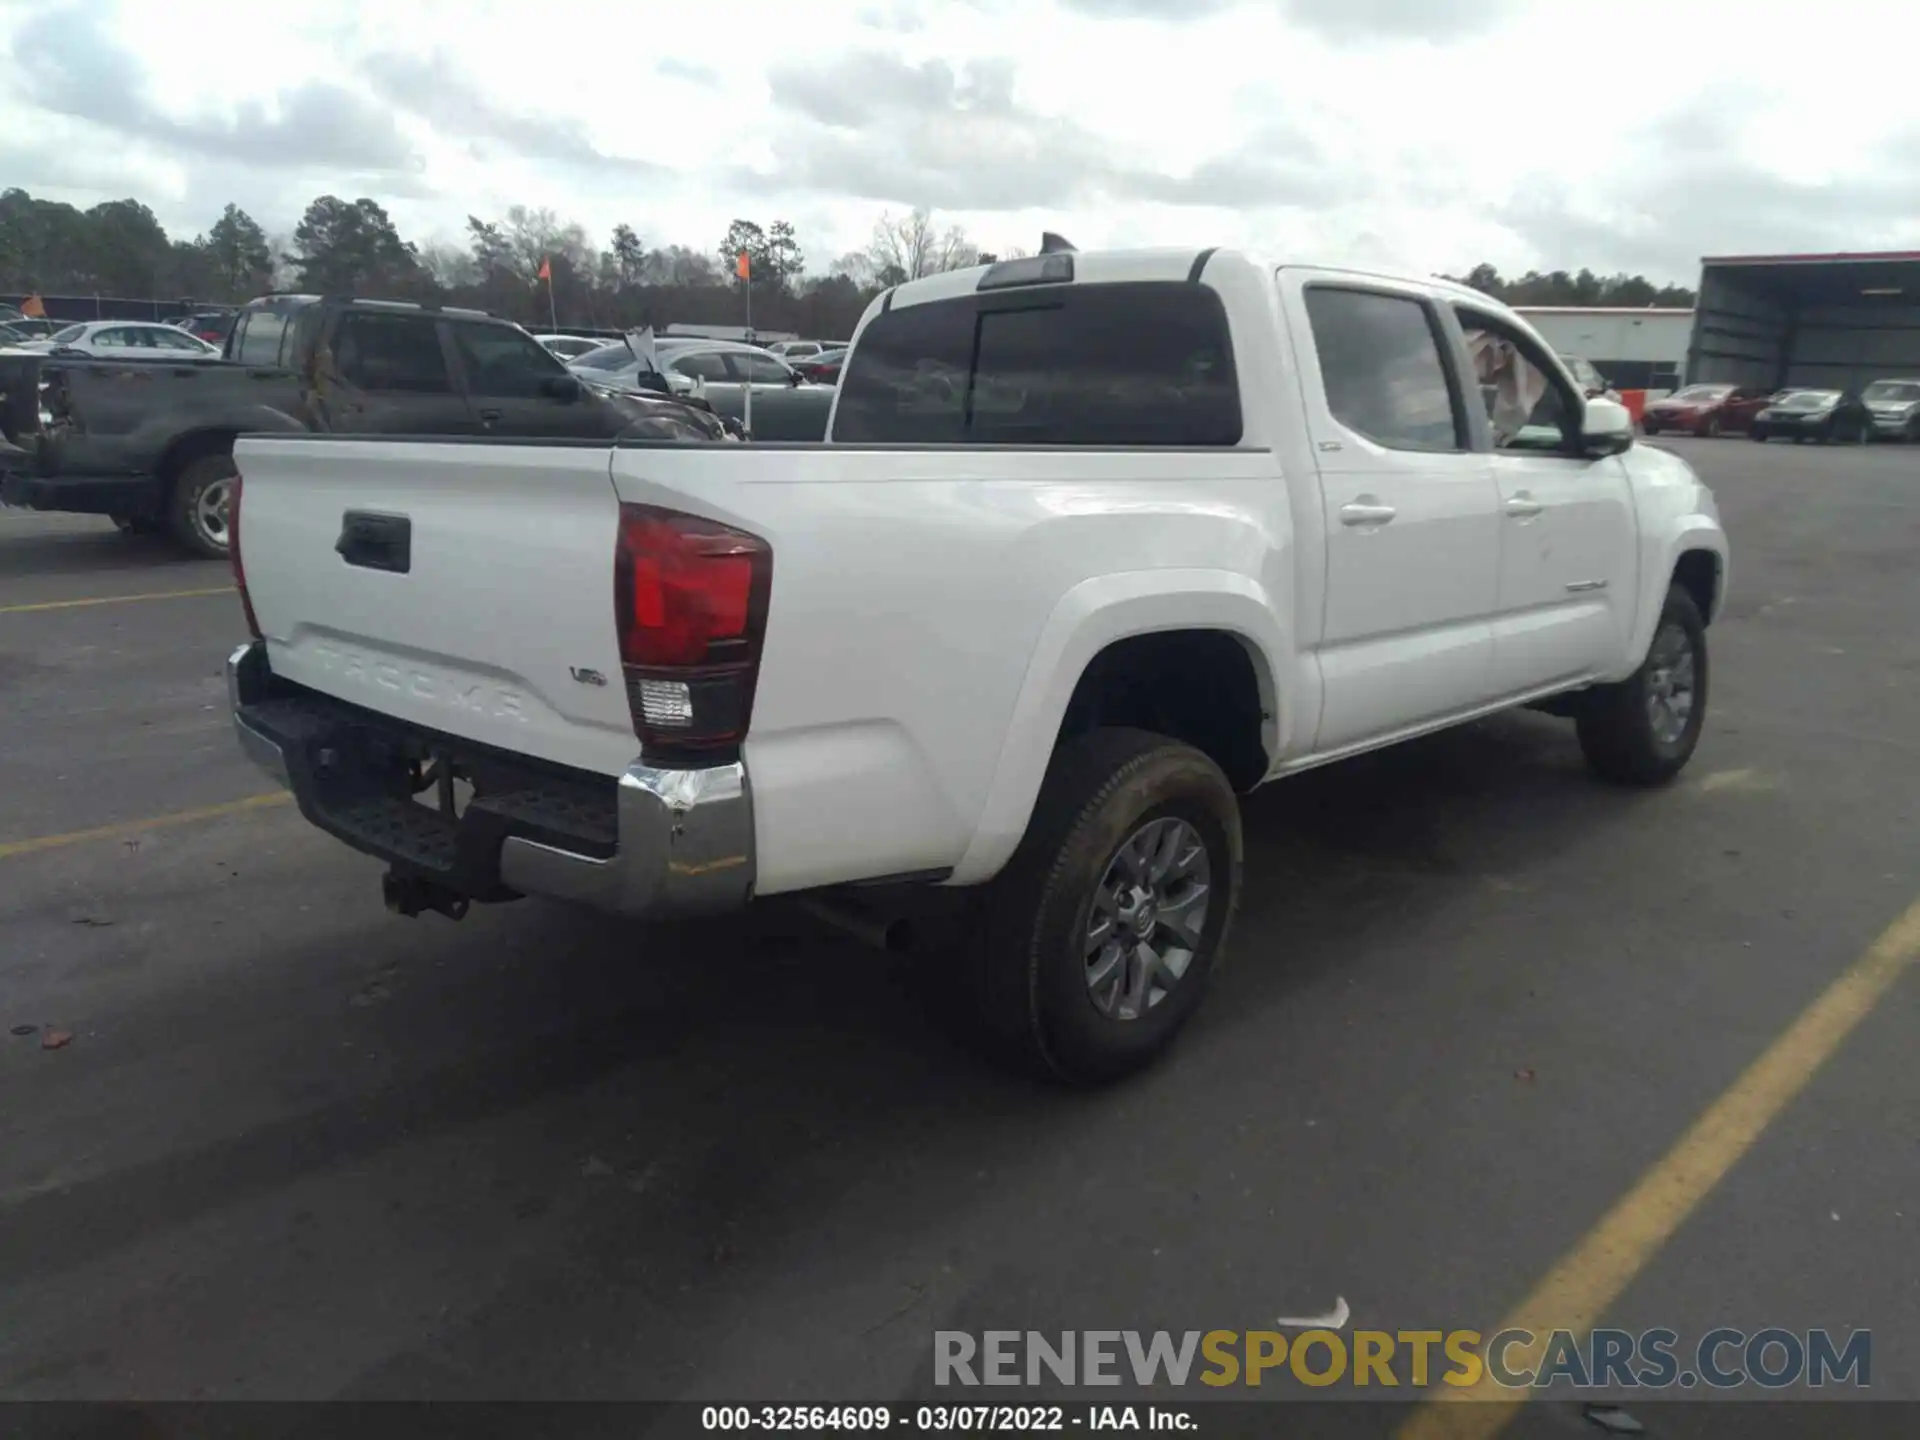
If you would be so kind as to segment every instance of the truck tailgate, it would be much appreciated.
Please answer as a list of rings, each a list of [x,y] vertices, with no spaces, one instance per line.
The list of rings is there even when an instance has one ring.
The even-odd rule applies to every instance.
[[[605,443],[519,445],[261,436],[240,438],[234,455],[243,480],[239,538],[248,589],[276,676],[433,730],[597,773],[619,774],[638,751],[623,681],[612,607],[618,507]]]

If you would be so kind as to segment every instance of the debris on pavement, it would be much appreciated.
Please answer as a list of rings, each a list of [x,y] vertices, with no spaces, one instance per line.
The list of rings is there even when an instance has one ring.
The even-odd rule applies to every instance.
[[[1531,1067],[1524,1067],[1514,1072],[1514,1078],[1521,1081],[1530,1083],[1536,1081],[1536,1071]]]
[[[38,1026],[31,1024],[19,1024],[11,1027],[11,1034],[17,1037],[29,1036],[37,1032]]]
[[[70,1044],[74,1038],[73,1032],[50,1028],[45,1030],[42,1036],[42,1050],[55,1050],[64,1048]]]

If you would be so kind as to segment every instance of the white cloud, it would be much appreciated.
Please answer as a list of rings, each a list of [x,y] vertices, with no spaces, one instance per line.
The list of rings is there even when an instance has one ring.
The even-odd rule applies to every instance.
[[[372,195],[414,239],[458,239],[466,217],[525,203],[580,220],[598,240],[623,221],[651,242],[714,248],[732,217],[794,220],[816,265],[860,244],[880,209],[934,203],[990,247],[1034,244],[1042,227],[1086,246],[1117,243],[1247,244],[1318,260],[1396,261],[1426,268],[1629,268],[1684,281],[1702,250],[1865,249],[1908,241],[1920,218],[1920,131],[1908,106],[1907,46],[1870,42],[1911,30],[1906,0],[1836,0],[1820,10],[1819,37],[1857,36],[1837,63],[1801,65],[1781,55],[1778,28],[1741,0],[1615,0],[1600,9],[1563,0],[810,0],[744,0],[671,23],[633,1],[411,0],[408,5],[254,6],[240,25],[229,0],[73,0],[0,10],[0,40],[16,83],[0,96],[0,161],[8,181],[81,204],[134,194],[176,231],[202,230],[230,199],[284,231],[314,194]]]

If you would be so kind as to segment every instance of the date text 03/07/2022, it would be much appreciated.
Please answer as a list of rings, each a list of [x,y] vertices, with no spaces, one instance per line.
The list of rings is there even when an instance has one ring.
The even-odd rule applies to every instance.
[[[1140,1404],[1058,1405],[875,1404],[839,1406],[809,1405],[712,1405],[701,1408],[702,1431],[846,1433],[895,1430],[920,1433],[1131,1431],[1188,1432],[1200,1428],[1188,1408]]]

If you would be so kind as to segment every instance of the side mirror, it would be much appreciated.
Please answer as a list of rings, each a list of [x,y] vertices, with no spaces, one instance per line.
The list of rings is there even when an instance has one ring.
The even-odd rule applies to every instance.
[[[564,403],[571,403],[581,398],[582,388],[580,381],[572,375],[544,376],[539,383],[539,391],[542,396]]]
[[[1602,398],[1588,399],[1584,409],[1581,433],[1581,449],[1588,456],[1603,457],[1623,453],[1634,444],[1634,429],[1631,415],[1624,405]]]

